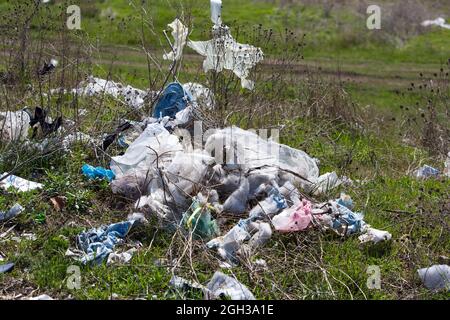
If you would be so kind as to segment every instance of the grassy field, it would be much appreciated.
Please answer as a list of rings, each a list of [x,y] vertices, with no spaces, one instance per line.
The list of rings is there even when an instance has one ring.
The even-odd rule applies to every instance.
[[[448,292],[435,293],[423,288],[417,275],[417,269],[435,264],[449,264],[450,240],[450,180],[445,178],[418,180],[411,176],[412,171],[423,164],[433,165],[442,170],[445,155],[449,150],[437,150],[421,143],[422,127],[409,121],[423,113],[427,119],[427,101],[437,93],[417,88],[431,80],[444,83],[437,109],[437,120],[446,131],[443,138],[448,140],[450,91],[449,80],[450,30],[432,28],[413,32],[390,24],[402,19],[389,15],[397,1],[379,1],[387,14],[380,31],[368,31],[365,26],[367,16],[354,1],[344,1],[330,11],[319,1],[296,1],[284,7],[273,1],[226,0],[222,17],[240,42],[261,45],[266,58],[258,72],[268,78],[272,67],[298,49],[286,43],[286,36],[305,43],[301,50],[302,59],[281,66],[282,72],[292,76],[283,93],[276,97],[281,105],[309,106],[308,95],[328,96],[326,89],[306,89],[312,75],[336,84],[343,95],[357,107],[360,124],[353,118],[334,119],[328,114],[308,116],[292,107],[293,119],[282,113],[272,116],[293,126],[289,131],[282,132],[282,142],[305,151],[320,161],[321,172],[335,171],[352,179],[354,184],[329,193],[320,200],[337,198],[341,190],[351,195],[358,211],[365,212],[366,222],[379,229],[388,230],[394,238],[391,242],[374,245],[361,245],[356,237],[343,238],[316,230],[291,234],[276,234],[252,259],[229,271],[251,289],[257,299],[448,299]],[[67,268],[75,262],[64,255],[67,249],[74,246],[76,234],[85,229],[123,220],[132,212],[132,202],[113,195],[107,182],[87,181],[79,171],[84,163],[108,166],[109,158],[80,145],[70,152],[49,154],[19,168],[14,174],[45,184],[44,190],[24,193],[0,191],[0,211],[19,203],[27,210],[12,222],[0,225],[0,255],[17,264],[12,274],[0,275],[0,299],[45,293],[55,298],[96,299],[185,299],[167,286],[173,273],[205,284],[220,266],[214,252],[206,250],[203,241],[196,241],[189,255],[183,255],[184,235],[165,230],[152,223],[134,230],[128,238],[126,246],[140,240],[142,246],[128,265],[88,267],[83,265],[81,290],[69,290],[66,285],[68,277]],[[192,28],[191,39],[209,39],[209,1],[152,0],[148,2],[148,15],[144,19],[140,10],[125,0],[103,0],[99,1],[79,1],[82,9],[82,30],[78,35],[88,38],[93,48],[88,69],[96,76],[107,77],[144,89],[149,87],[147,57],[142,49],[142,36],[147,50],[159,58],[168,47],[162,31],[177,16]],[[112,100],[106,99],[101,104],[100,118],[84,119],[81,128],[88,133],[109,132],[121,117],[135,117]],[[204,82],[208,79],[201,71],[201,59],[188,49],[183,67],[178,76],[180,82]],[[24,147],[1,146],[0,173],[12,170],[16,158],[32,157]],[[450,19],[450,4],[445,1],[422,2],[431,20],[441,15]],[[378,265],[381,271],[381,290],[370,290],[366,285],[369,265]],[[67,197],[67,206],[62,212],[56,211],[49,200],[56,195]],[[94,113],[99,107],[88,99],[79,99],[79,107]],[[273,30],[278,39],[264,45],[264,31]],[[252,262],[256,259],[266,259],[268,269],[258,269]],[[50,57],[59,51],[52,46],[43,48],[44,56]],[[16,100],[26,105],[37,100],[26,95]],[[338,99],[337,104],[345,114],[351,106]],[[0,9],[3,13],[12,4],[1,0]],[[35,233],[36,240],[25,239],[24,233]],[[71,115],[69,99],[64,110],[66,116]],[[257,89],[264,93],[264,81],[259,81]],[[268,104],[276,99],[267,93]],[[11,235],[21,237],[21,241],[11,240]],[[232,226],[239,218],[232,218],[228,223]],[[332,94],[324,104],[335,100]]]

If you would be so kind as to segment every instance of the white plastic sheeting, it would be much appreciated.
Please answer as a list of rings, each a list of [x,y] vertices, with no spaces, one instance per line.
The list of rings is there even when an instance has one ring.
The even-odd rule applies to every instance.
[[[196,103],[199,105],[208,109],[213,109],[215,104],[214,95],[212,91],[208,88],[200,84],[196,83],[189,82],[184,84],[183,83],[183,88],[191,94],[194,103]]]
[[[224,25],[219,26],[215,25],[213,28],[213,39],[206,41],[189,41],[188,46],[201,55],[205,57],[203,64],[203,68],[205,72],[212,70],[220,72],[224,69],[230,70],[234,72],[236,76],[240,78],[242,87],[251,90],[254,88],[254,82],[248,79],[251,69],[258,63],[263,60],[264,56],[261,49],[248,44],[242,44],[235,41],[230,32],[228,27]]]
[[[237,280],[236,279],[217,271],[212,278],[208,284],[207,287],[216,298],[223,298],[227,297],[232,300],[255,300],[255,298],[248,288]]]
[[[389,232],[383,230],[379,230],[368,226],[367,227],[363,229],[363,234],[358,237],[361,243],[365,243],[370,242],[375,244],[383,241],[387,241],[391,240],[392,236]]]
[[[418,270],[418,274],[423,283],[424,283],[425,287],[431,290],[440,290],[445,289],[450,292],[450,266],[446,265],[434,265],[428,268],[423,268]]]
[[[26,139],[28,135],[28,131],[30,127],[30,117],[28,113],[24,111],[15,111],[17,112],[10,111],[5,112],[0,112],[0,138],[2,141],[9,142],[17,141]]]
[[[131,144],[123,156],[112,157],[111,165],[110,167],[118,179],[131,170],[137,173],[141,172],[145,175],[148,170],[153,167],[162,166],[168,161],[170,162],[177,151],[183,151],[182,146],[177,136],[170,134],[160,123],[155,123],[147,126],[143,133]]]
[[[434,26],[438,26],[445,29],[450,29],[450,24],[446,24],[446,20],[444,18],[440,17],[434,20],[426,20],[421,23],[421,25],[425,27]]]
[[[303,151],[266,139],[262,138],[253,132],[235,127],[229,127],[218,131],[210,136],[207,140],[205,146],[205,150],[209,153],[214,155],[217,163],[240,167],[245,170],[250,171],[262,168],[267,168],[273,173],[278,175],[281,180],[288,181],[299,184],[307,191],[315,191],[315,193],[325,192],[333,188],[338,185],[340,181],[335,173],[327,174],[320,176],[319,169],[315,160]]]
[[[0,175],[0,176],[0,187],[6,190],[7,190],[11,187],[13,187],[17,189],[21,192],[26,192],[38,189],[42,189],[43,185],[42,184],[30,181],[14,175],[10,175],[4,179],[2,181],[1,179],[7,175],[9,173],[4,173]]]
[[[188,35],[188,28],[182,24],[178,18],[171,23],[167,26],[172,29],[172,37],[174,38],[174,42],[172,46],[173,51],[167,54],[163,54],[163,59],[168,60],[180,60],[182,56],[184,45],[185,47]]]
[[[81,84],[81,88],[73,89],[72,93],[80,95],[93,96],[99,94],[106,94],[111,96],[117,99],[123,99],[125,103],[129,106],[133,108],[138,109],[142,107],[144,103],[144,99],[147,95],[147,92],[133,87],[128,85],[124,85],[120,83],[91,76],[87,82]]]
[[[203,68],[205,72],[212,70],[220,73],[224,69],[233,71],[236,76],[240,78],[242,87],[251,90],[254,88],[254,82],[248,79],[251,70],[258,63],[263,60],[264,56],[261,49],[248,44],[242,44],[235,41],[230,32],[229,27],[223,24],[221,18],[222,0],[211,0],[211,19],[214,24],[212,29],[213,39],[206,41],[192,41],[187,39],[189,32],[188,28],[182,24],[180,20],[176,19],[168,25],[173,30],[172,35],[174,39],[173,50],[162,57],[167,60],[179,60],[182,55],[183,49],[186,44],[199,54],[205,57],[203,64]]]
[[[211,0],[211,21],[216,25],[221,25],[222,23],[221,13],[222,9],[222,0]]]

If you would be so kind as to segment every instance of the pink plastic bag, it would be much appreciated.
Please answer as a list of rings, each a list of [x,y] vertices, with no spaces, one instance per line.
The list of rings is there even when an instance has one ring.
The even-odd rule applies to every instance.
[[[311,222],[312,218],[311,212],[312,208],[312,204],[307,200],[303,199],[300,204],[294,206],[290,208],[286,209],[272,219],[272,222],[276,230],[282,232],[292,232],[304,230],[308,227]]]

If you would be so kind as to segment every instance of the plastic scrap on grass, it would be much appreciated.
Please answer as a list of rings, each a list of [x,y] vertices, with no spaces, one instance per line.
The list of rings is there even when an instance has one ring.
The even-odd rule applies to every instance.
[[[203,68],[205,72],[212,70],[220,72],[224,69],[233,71],[236,76],[240,78],[242,87],[250,90],[254,90],[254,82],[248,79],[250,75],[250,70],[263,60],[264,56],[261,49],[248,44],[242,44],[235,41],[231,34],[229,27],[223,24],[221,17],[222,2],[219,0],[211,0],[211,19],[214,24],[212,28],[213,39],[206,41],[193,41],[188,39],[189,29],[181,23],[179,19],[176,19],[168,26],[173,30],[172,35],[174,39],[174,44],[171,52],[162,56],[166,59],[175,60],[181,59],[183,48],[186,45],[205,58],[203,64]]]
[[[14,175],[10,175],[7,173],[3,173],[0,177],[0,187],[4,189],[5,190],[7,190],[12,187],[16,189],[21,192],[26,192],[38,189],[42,189],[43,185],[42,184],[27,180],[20,177]]]
[[[445,19],[441,17],[439,17],[433,20],[426,20],[421,23],[422,27],[437,26],[445,29],[449,29],[450,31],[450,24],[447,24]]]
[[[0,223],[3,222],[10,220],[16,217],[22,212],[24,211],[24,208],[19,204],[15,204],[15,205],[5,212],[0,211]]]
[[[250,290],[236,279],[221,272],[216,271],[206,286],[200,284],[193,281],[190,281],[178,276],[173,276],[170,281],[169,285],[180,292],[180,293],[197,291],[203,295],[204,299],[208,300],[219,299],[244,300],[255,300],[254,296]]]
[[[104,167],[94,167],[90,165],[86,164],[85,163],[82,167],[82,171],[85,176],[89,179],[91,180],[98,179],[105,179],[110,182],[114,180],[115,176],[113,172],[111,170],[103,168]]]
[[[422,268],[417,271],[420,278],[426,288],[430,290],[434,290],[438,291],[441,290],[445,290],[450,291],[450,266],[446,265],[434,265],[428,268]]]
[[[135,221],[124,221],[118,223],[91,229],[78,235],[77,238],[77,243],[78,251],[67,250],[66,256],[70,256],[84,264],[88,264],[99,265],[109,257],[114,251],[116,245],[123,243],[125,238],[132,227]],[[126,254],[131,255],[135,252],[131,251]],[[128,261],[127,257],[123,257]],[[119,259],[123,259],[121,256]]]

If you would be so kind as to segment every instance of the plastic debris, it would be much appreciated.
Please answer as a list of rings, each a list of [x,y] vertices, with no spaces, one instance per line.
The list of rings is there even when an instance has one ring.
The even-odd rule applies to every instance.
[[[137,249],[136,248],[132,248],[124,252],[120,253],[113,252],[109,254],[107,261],[107,265],[118,264],[126,264],[130,262],[133,256],[137,251]]]
[[[113,251],[116,245],[121,243],[130,230],[133,225],[134,221],[126,221],[118,223],[112,224],[109,226],[98,227],[82,233],[77,236],[77,245],[84,253],[80,260],[83,264],[92,263],[97,265],[102,263]]]
[[[246,212],[247,208],[247,204],[249,196],[249,184],[247,179],[243,179],[238,189],[231,194],[224,203],[223,208],[224,211],[233,213],[238,214]]]
[[[15,264],[13,263],[10,263],[6,264],[0,265],[0,274],[4,273],[8,273],[12,271],[14,268]]]
[[[351,210],[353,210],[354,206],[352,198],[348,195],[344,193],[341,193],[341,195],[339,199],[337,199],[337,203],[342,206],[344,206]]]
[[[191,206],[188,211],[184,214],[182,222],[186,227],[189,230],[195,235],[201,238],[210,238],[219,234],[219,228],[216,221],[212,219],[211,211],[215,208],[208,204],[202,206],[199,202],[195,197]]]
[[[17,217],[20,213],[24,211],[24,208],[19,204],[15,204],[14,206],[7,211],[5,212],[0,212],[0,222],[2,222],[13,219],[13,218]]]
[[[292,232],[304,230],[309,226],[312,220],[311,209],[312,211],[312,204],[307,200],[303,200],[300,204],[285,210],[281,213],[273,218],[272,222],[276,230],[282,232]]]
[[[358,237],[358,238],[362,244],[363,243],[371,242],[375,244],[383,241],[387,241],[391,240],[392,236],[389,232],[369,227],[368,227],[363,231],[366,232]]]
[[[427,289],[431,290],[440,290],[444,289],[450,292],[450,266],[446,265],[434,265],[428,268],[423,268],[418,270],[418,275]]]
[[[222,9],[222,0],[212,0],[210,1],[211,5],[211,21],[216,25],[221,25],[222,23],[221,13]]]
[[[14,175],[11,175],[7,176],[9,174],[7,173],[3,173],[0,177],[0,187],[6,190],[7,190],[11,187],[18,189],[18,191],[22,192],[26,192],[38,189],[42,189],[43,185],[42,184],[30,181],[27,180]],[[6,178],[2,178],[6,176]]]
[[[82,165],[82,170],[83,174],[91,180],[98,179],[105,179],[111,182],[115,178],[115,174],[110,170],[106,169],[102,167],[94,167],[90,165],[86,164]]]
[[[214,95],[212,91],[208,88],[200,84],[196,83],[189,82],[184,84],[183,83],[183,87],[186,92],[189,92],[192,98],[192,102],[203,107],[205,107],[208,109],[214,109],[215,103]]]
[[[247,225],[246,221],[242,220],[223,236],[214,239],[210,241],[206,244],[208,248],[217,250],[222,259],[229,261],[234,264],[238,263],[237,262],[237,252],[241,247],[245,240],[250,239],[250,234],[246,229]]]
[[[228,233],[223,236],[215,238],[206,244],[208,248],[217,250],[222,259],[229,262],[231,266],[238,263],[237,254],[243,249],[248,251],[247,254],[256,249],[263,246],[271,237],[272,231],[270,224],[260,221],[252,221],[252,219],[246,219],[244,220],[240,220],[238,224],[233,227]],[[247,240],[248,244],[244,245]]]
[[[177,151],[184,151],[178,137],[169,133],[162,124],[156,123],[148,125],[144,131],[128,148],[123,156],[113,157],[110,166],[117,179],[119,179],[129,172],[138,176],[146,176],[151,168],[162,167],[170,161]]]
[[[188,28],[184,26],[178,18],[171,23],[167,26],[172,30],[172,36],[174,39],[174,43],[172,46],[173,51],[167,54],[163,54],[163,59],[168,60],[172,60],[177,61],[181,59],[183,51],[184,46],[186,45],[186,41],[188,36]]]
[[[136,109],[140,109],[144,104],[144,99],[147,97],[148,93],[142,90],[132,87],[128,85],[126,86],[120,83],[90,76],[86,82],[81,83],[79,88],[72,90],[72,93],[80,95],[93,96],[99,94],[106,94],[118,99],[120,98],[125,100],[125,103],[129,106]]]
[[[48,295],[44,294],[42,295],[38,295],[40,296],[30,298],[29,300],[34,300],[47,301],[54,300],[53,298]]]
[[[437,177],[440,175],[440,171],[428,165],[425,165],[419,168],[414,172],[414,176],[419,179],[426,179],[432,177]]]
[[[228,298],[232,300],[255,300],[255,298],[248,288],[234,278],[217,271],[207,285],[207,287],[216,298]]]
[[[361,232],[365,224],[364,217],[362,213],[353,212],[348,208],[342,205],[336,203],[338,211],[338,215],[335,216],[332,222],[332,228],[338,233],[342,235],[349,235]]]
[[[169,285],[179,291],[187,292],[192,291],[196,291],[203,292],[201,293],[206,295],[209,290],[204,286],[196,282],[187,280],[181,277],[174,275],[169,282]]]
[[[14,112],[12,111],[0,112],[0,141],[10,142],[24,140],[27,138],[30,127],[31,118],[29,113],[23,110]]]
[[[144,214],[139,212],[136,212],[129,215],[128,214],[127,220],[130,221],[135,221],[135,223],[147,224],[148,222],[148,220],[146,219]]]
[[[131,128],[132,126],[132,124],[130,122],[126,121],[126,122],[118,126],[118,127],[114,132],[110,134],[105,137],[102,144],[102,148],[104,151],[108,149],[108,148],[117,138],[121,133]]]
[[[223,25],[214,25],[212,31],[214,39],[207,41],[188,41],[188,46],[201,55],[205,57],[203,64],[203,68],[205,72],[212,70],[220,72],[224,69],[233,71],[236,76],[240,78],[242,87],[251,90],[254,88],[254,82],[247,79],[250,74],[250,70],[257,64],[262,61],[264,56],[262,50],[248,44],[237,43],[232,36],[227,26]]]
[[[319,177],[319,169],[315,160],[303,151],[295,149],[271,140],[264,139],[253,132],[232,126],[218,131],[208,137],[205,146],[205,150],[209,153],[215,155],[216,163],[221,164],[232,165],[248,172],[252,172],[261,168],[266,168],[265,174],[271,173],[281,182],[289,181],[294,184],[297,184],[307,191],[324,191],[321,187],[325,181],[334,182],[334,185],[328,183],[327,191],[335,187],[339,181],[332,179],[328,180],[330,173]],[[222,152],[225,148],[226,152]]]
[[[153,118],[162,118],[166,117],[175,118],[177,113],[181,111],[187,107],[188,101],[192,101],[192,98],[189,93],[183,87],[180,83],[175,82],[169,84],[164,90],[155,107],[153,113]]]
[[[50,62],[44,62],[43,66],[39,69],[38,73],[41,77],[50,73],[58,66],[59,62],[55,59],[51,59]]]
[[[434,20],[426,20],[421,23],[421,25],[425,27],[434,26],[438,26],[445,29],[450,29],[450,24],[446,24],[446,20],[444,18],[440,17],[439,17]]]

